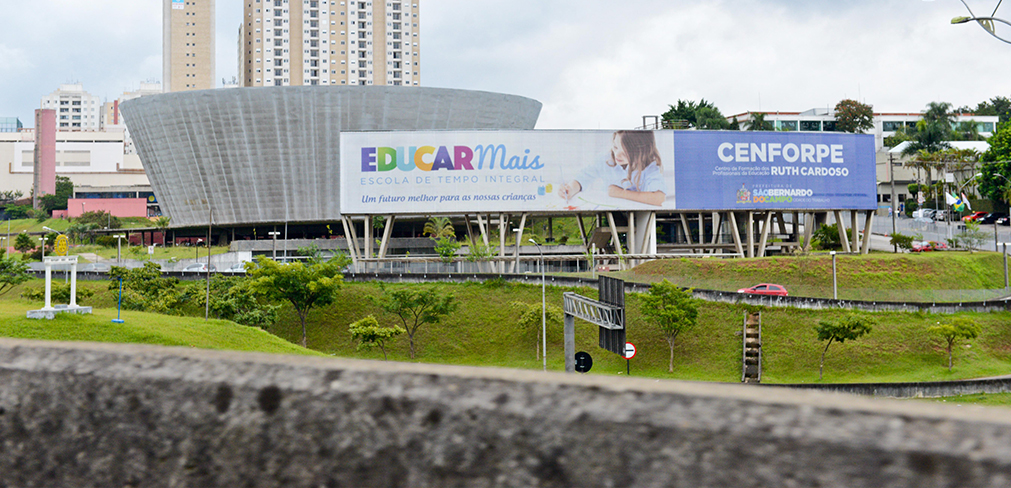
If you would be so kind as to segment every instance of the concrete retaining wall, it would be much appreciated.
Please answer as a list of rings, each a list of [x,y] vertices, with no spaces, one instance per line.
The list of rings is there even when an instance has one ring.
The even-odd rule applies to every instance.
[[[1005,393],[1011,392],[1011,377],[953,381],[929,382],[881,383],[819,384],[764,384],[763,386],[814,390],[880,397],[901,398],[935,398],[984,393],[988,394]]]
[[[948,486],[1004,487],[1011,483],[1011,421],[1005,410],[946,406],[794,390],[498,369],[487,369],[99,344],[49,343],[0,339],[0,487],[72,486],[415,487],[567,486],[776,487],[907,487]]]

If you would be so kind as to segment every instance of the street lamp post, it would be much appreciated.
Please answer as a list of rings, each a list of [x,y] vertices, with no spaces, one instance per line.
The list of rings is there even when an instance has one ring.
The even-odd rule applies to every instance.
[[[1003,245],[1003,259],[1004,269],[1005,287],[1005,291],[1007,291],[1009,287],[1008,263],[1007,254],[1007,247],[1008,243],[1004,242]]]
[[[44,261],[45,243],[48,239],[44,236],[39,237],[40,240],[42,245],[41,248],[43,261]]]
[[[971,16],[966,16],[956,17],[951,20],[951,24],[962,24],[975,21],[986,31],[992,36],[1001,41],[1006,43],[1011,44],[1011,40],[1006,39],[996,35],[994,23],[999,22],[1011,27],[1011,23],[1006,20],[994,17],[996,13],[997,9],[989,16],[985,17],[977,17],[969,7],[965,0],[961,0],[963,4],[969,12]],[[997,8],[1001,5],[999,2]]]
[[[542,352],[543,368],[546,372],[546,309],[545,278],[544,255],[540,245],[532,238],[527,240],[536,246],[540,255],[540,263],[542,278]]]
[[[272,259],[276,261],[276,241],[277,237],[280,233],[276,231],[272,231],[267,234],[271,236],[273,241],[272,246]]]
[[[836,269],[837,271],[836,260],[836,251],[829,251],[832,258],[832,266],[833,288],[833,299],[836,300],[838,299],[837,288],[837,274]]]
[[[121,234],[117,234],[117,235],[112,236],[117,239],[117,266],[121,266],[121,239],[125,238],[125,235]]]

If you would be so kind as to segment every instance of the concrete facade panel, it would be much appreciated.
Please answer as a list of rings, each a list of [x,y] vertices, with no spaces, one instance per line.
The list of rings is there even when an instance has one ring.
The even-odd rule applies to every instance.
[[[205,225],[212,212],[214,225],[293,222],[325,222],[339,219],[339,137],[341,131],[503,129],[533,129],[542,104],[532,99],[510,95],[464,90],[385,86],[347,87],[306,86],[246,88],[163,94],[126,101],[121,106],[143,164],[163,210],[179,226]]]

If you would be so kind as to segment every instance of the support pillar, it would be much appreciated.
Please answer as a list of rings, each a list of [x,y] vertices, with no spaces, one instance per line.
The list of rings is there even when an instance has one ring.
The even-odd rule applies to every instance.
[[[45,262],[45,301],[44,305],[43,310],[52,310],[53,308],[51,304],[51,287],[52,265],[50,262]]]
[[[74,261],[71,262],[70,292],[70,298],[69,307],[74,308],[78,306],[76,302],[76,287],[77,265],[76,257],[73,257]]]
[[[566,313],[564,316],[564,350],[565,372],[574,372],[574,356],[575,352],[574,325],[574,317]]]

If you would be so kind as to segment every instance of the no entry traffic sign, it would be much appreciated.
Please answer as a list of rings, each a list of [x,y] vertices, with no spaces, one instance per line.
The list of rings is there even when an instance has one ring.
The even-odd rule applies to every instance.
[[[626,360],[631,359],[635,356],[636,352],[636,348],[634,344],[630,342],[626,342],[625,345],[624,356]]]

